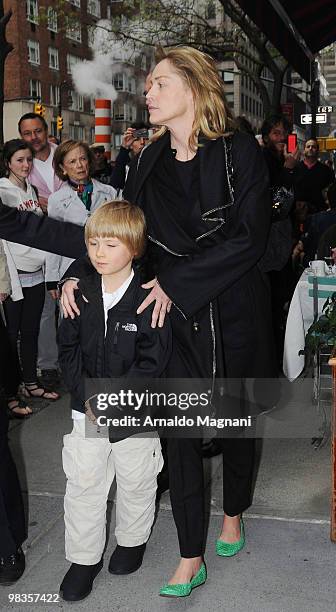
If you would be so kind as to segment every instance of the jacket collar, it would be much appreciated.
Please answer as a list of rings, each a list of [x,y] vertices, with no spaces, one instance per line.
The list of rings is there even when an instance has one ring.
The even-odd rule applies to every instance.
[[[202,215],[207,216],[233,204],[233,194],[230,189],[229,181],[223,180],[223,176],[228,175],[228,160],[228,146],[223,138],[211,140],[200,137],[199,142],[200,146],[198,151],[200,162],[200,196]],[[156,162],[165,147],[170,146],[170,135],[167,131],[160,139],[144,148],[139,157],[135,186],[134,201],[137,201],[144,184]]]
[[[71,199],[77,200],[78,196],[76,190],[71,187],[67,181],[62,186],[58,193],[59,200],[62,202],[66,201],[69,206]],[[94,179],[92,179],[93,187],[92,197],[95,198],[99,194],[105,194],[109,193],[105,186],[105,185]]]
[[[80,280],[78,284],[78,288],[84,297],[91,303],[100,309],[103,307],[101,274],[100,276],[93,267],[92,273]],[[140,274],[134,269],[134,276],[128,288],[120,300],[113,309],[119,312],[130,312],[133,308],[135,304],[135,300],[140,283]]]

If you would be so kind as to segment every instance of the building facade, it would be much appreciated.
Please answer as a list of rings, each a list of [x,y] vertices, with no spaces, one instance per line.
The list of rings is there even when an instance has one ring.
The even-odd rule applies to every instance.
[[[14,49],[7,58],[5,66],[5,89],[4,124],[5,140],[16,137],[18,120],[25,113],[33,111],[35,102],[41,102],[45,108],[45,118],[49,126],[50,133],[59,137],[60,133],[57,129],[57,117],[61,109],[64,125],[61,138],[82,139],[91,144],[94,140],[94,111],[95,95],[84,96],[76,92],[72,79],[71,71],[79,62],[92,60],[92,33],[101,19],[110,19],[118,4],[110,0],[69,0],[57,3],[52,0],[4,0],[5,12],[11,8],[13,13],[7,28],[7,39],[13,44]],[[112,146],[115,152],[120,145],[122,134],[131,122],[147,119],[146,109],[143,94],[143,85],[147,70],[147,55],[141,54],[135,61],[116,63],[116,73],[111,77],[118,96],[113,105]]]

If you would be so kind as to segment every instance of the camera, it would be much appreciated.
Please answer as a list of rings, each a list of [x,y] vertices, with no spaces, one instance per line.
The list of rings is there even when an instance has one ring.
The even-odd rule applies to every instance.
[[[135,131],[134,136],[137,139],[143,138],[148,139],[149,137],[148,129],[140,129]]]

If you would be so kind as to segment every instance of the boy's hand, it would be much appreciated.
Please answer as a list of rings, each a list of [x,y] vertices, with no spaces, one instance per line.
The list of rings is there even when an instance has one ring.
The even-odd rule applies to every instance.
[[[52,299],[55,300],[59,299],[60,295],[58,290],[56,289],[51,289],[53,290],[49,290],[49,293]]]
[[[152,290],[142,303],[140,305],[137,310],[137,314],[140,314],[142,312],[154,301],[156,302],[155,306],[153,310],[152,317],[151,327],[154,328],[158,325],[158,327],[163,327],[164,322],[167,311],[169,313],[171,308],[172,302],[170,299],[161,288],[156,278],[151,281],[141,286],[146,289],[152,288]]]
[[[78,281],[71,280],[67,280],[62,286],[61,303],[64,318],[68,318],[69,315],[71,319],[75,319],[75,315],[80,315],[80,312],[75,301],[74,294],[75,291],[78,287]]]

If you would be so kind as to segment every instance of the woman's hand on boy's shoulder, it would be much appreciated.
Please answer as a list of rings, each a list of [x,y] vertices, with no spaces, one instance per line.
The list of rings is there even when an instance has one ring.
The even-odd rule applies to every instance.
[[[157,326],[159,327],[163,327],[166,313],[169,313],[172,305],[172,301],[170,299],[160,286],[156,278],[151,281],[141,286],[145,289],[151,289],[150,293],[149,293],[145,299],[140,305],[137,310],[137,314],[139,314],[145,310],[151,303],[155,301],[155,305],[152,314],[151,327],[154,328]]]
[[[69,318],[74,319],[76,315],[79,316],[80,312],[75,299],[75,292],[78,288],[78,281],[70,279],[63,283],[62,288],[61,300],[60,300],[62,308],[64,318]],[[88,302],[84,296],[83,296],[84,301]]]

